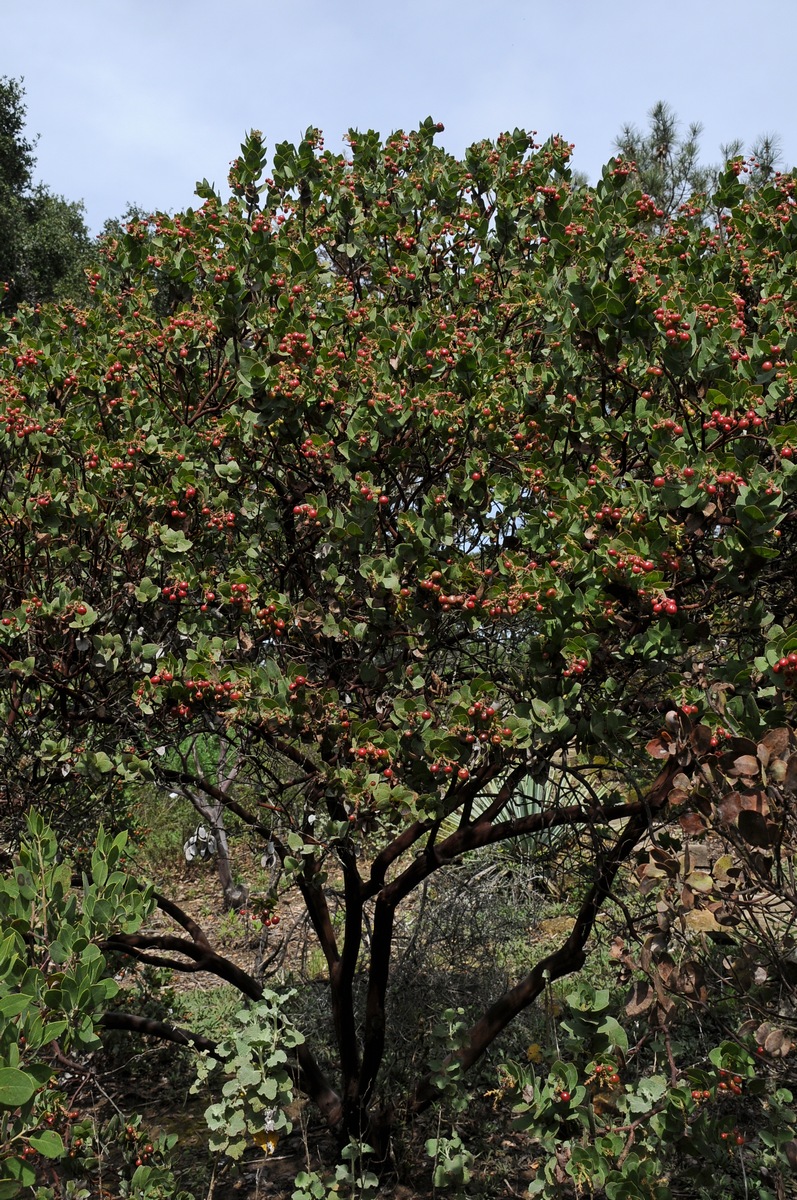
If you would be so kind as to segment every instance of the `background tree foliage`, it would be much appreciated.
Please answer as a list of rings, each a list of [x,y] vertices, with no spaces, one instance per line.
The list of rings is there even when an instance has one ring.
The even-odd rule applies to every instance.
[[[677,114],[667,102],[658,101],[648,113],[649,124],[647,131],[629,123],[624,126],[614,145],[620,155],[635,164],[635,184],[651,196],[666,218],[671,219],[682,204],[695,194],[714,190],[721,167],[702,162],[700,141],[703,129],[699,122],[690,123],[685,134],[681,132]],[[756,187],[770,180],[774,173],[780,157],[780,146],[777,136],[765,133],[757,139],[751,148],[748,181],[749,186]],[[719,147],[722,164],[743,154],[744,146],[739,138]]]
[[[84,268],[87,264],[91,243],[84,219],[82,205],[55,195],[44,185],[32,183],[35,164],[34,145],[24,136],[25,118],[24,93],[21,82],[4,76],[0,80],[0,281],[6,286],[0,301],[3,312],[13,311],[23,300],[31,303],[68,298],[86,300]]]
[[[420,886],[476,850],[562,829],[576,853],[581,879],[574,929],[483,1012],[469,1014],[451,1062],[464,1070],[556,979],[581,967],[599,912],[647,838],[675,853],[706,829],[707,777],[721,790],[734,762],[793,719],[797,650],[794,598],[796,177],[782,174],[750,193],[738,159],[720,176],[709,223],[700,197],[665,218],[624,161],[610,161],[595,189],[569,185],[570,147],[559,137],[537,146],[521,129],[472,146],[460,161],[437,147],[430,119],[410,134],[350,133],[351,158],[327,151],[317,130],[275,149],[269,172],[261,136],[253,131],[233,166],[228,203],[203,181],[198,209],[128,224],[90,277],[91,302],[20,311],[0,331],[2,753],[9,814],[35,800],[70,837],[96,815],[123,825],[128,788],[142,779],[189,789],[236,813],[280,858],[282,886],[299,891],[327,965],[337,1058],[330,1074],[304,1042],[297,1077],[334,1127],[384,1145],[396,1099],[380,1092],[396,916]],[[729,816],[742,845],[774,846],[760,801],[761,824]],[[439,1088],[433,1074],[411,1085],[407,1107],[421,1112]],[[162,941],[139,934],[111,945],[145,959]],[[193,962],[222,971],[208,946],[194,936]],[[332,893],[343,901],[344,923],[333,921]],[[789,783],[766,804],[790,805]],[[514,805],[533,783],[536,805]],[[783,779],[792,771],[785,732]],[[257,985],[235,980],[254,999]]]

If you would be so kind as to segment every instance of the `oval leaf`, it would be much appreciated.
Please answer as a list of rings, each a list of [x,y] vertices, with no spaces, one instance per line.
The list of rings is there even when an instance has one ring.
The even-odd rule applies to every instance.
[[[60,1134],[53,1130],[45,1130],[39,1135],[34,1135],[29,1138],[30,1144],[33,1148],[46,1157],[53,1159],[59,1158],[64,1152],[65,1147]]]
[[[704,820],[698,813],[688,813],[680,816],[679,820],[682,830],[689,836],[695,836],[705,831],[706,827]]]
[[[754,776],[758,774],[761,766],[757,756],[745,754],[735,758],[730,774],[740,776]]]
[[[646,746],[646,750],[649,755],[656,759],[666,759],[670,757],[670,750],[663,737],[657,737],[648,742]]]
[[[0,1069],[0,1107],[4,1108],[13,1109],[25,1104],[34,1094],[38,1086],[35,1080],[27,1073],[16,1068],[6,1067]]]
[[[738,792],[734,791],[729,793],[721,799],[717,807],[719,817],[723,824],[731,824],[735,822],[738,817],[741,810],[741,798]]]

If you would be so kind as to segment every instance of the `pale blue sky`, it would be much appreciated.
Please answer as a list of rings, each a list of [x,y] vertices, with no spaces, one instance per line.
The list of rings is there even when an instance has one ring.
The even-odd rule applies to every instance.
[[[93,229],[134,201],[146,208],[178,209],[192,203],[194,182],[204,176],[221,185],[247,128],[262,128],[268,145],[297,138],[310,124],[319,125],[333,146],[349,126],[377,128],[384,134],[430,115],[447,126],[441,142],[456,154],[473,141],[519,125],[576,142],[575,164],[594,179],[624,121],[644,123],[646,112],[657,99],[668,99],[684,121],[703,121],[705,159],[716,160],[719,144],[738,136],[749,142],[765,130],[780,133],[786,166],[797,164],[795,63],[797,0],[492,0],[408,0],[390,5],[379,0],[252,0],[234,5],[218,0],[1,0],[0,75],[25,76],[30,132],[39,133],[38,172],[44,183],[71,199],[83,199]]]

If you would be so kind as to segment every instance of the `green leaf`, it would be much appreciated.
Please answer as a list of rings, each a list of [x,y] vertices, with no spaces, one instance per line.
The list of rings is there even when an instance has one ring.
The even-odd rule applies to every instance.
[[[145,576],[141,580],[135,592],[135,598],[142,603],[146,603],[156,600],[160,593],[160,589],[150,578]]]
[[[220,464],[216,464],[214,468],[216,475],[225,480],[231,483],[236,483],[240,480],[241,474],[241,470],[239,464],[234,460],[227,463]]]
[[[173,553],[183,553],[192,548],[193,542],[187,538],[181,531],[166,527],[162,527],[160,531],[159,538],[165,549]]]
[[[15,1109],[25,1104],[35,1093],[38,1085],[31,1075],[19,1069],[11,1067],[0,1067],[0,1108]]]
[[[0,1015],[10,1019],[31,1007],[31,997],[28,995],[16,994],[3,997],[0,1001]]]
[[[46,1130],[38,1135],[32,1135],[29,1139],[30,1144],[36,1150],[47,1158],[54,1159],[61,1157],[65,1151],[64,1143],[59,1133],[53,1130]]]

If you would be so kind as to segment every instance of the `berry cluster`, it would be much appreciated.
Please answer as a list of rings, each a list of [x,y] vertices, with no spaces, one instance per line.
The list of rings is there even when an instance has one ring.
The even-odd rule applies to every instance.
[[[783,675],[782,684],[787,688],[792,688],[797,682],[797,652],[790,652],[789,654],[780,658],[772,667],[773,673]]]
[[[384,748],[379,748],[370,742],[358,747],[355,752],[356,757],[360,762],[378,765],[382,768],[389,763],[390,756],[388,750]]]
[[[190,679],[185,682],[185,687],[189,694],[190,702],[195,705],[205,703],[212,699],[218,704],[219,702],[236,701],[242,699],[243,694],[240,689],[240,685],[237,686],[230,681],[214,681],[206,679]]]
[[[630,570],[631,574],[636,575],[644,573],[649,573],[655,570],[655,562],[632,551],[622,554],[615,547],[609,547],[606,554],[614,560],[613,565],[617,572],[625,572]],[[605,574],[607,569],[603,569]]]
[[[687,321],[676,311],[658,307],[654,313],[654,317],[658,324],[664,327],[665,335],[669,341],[679,340],[688,341],[690,336],[687,326]],[[640,201],[638,205],[644,202]]]
[[[594,519],[598,522],[608,525],[615,525],[622,519],[623,511],[620,507],[612,507],[609,503],[605,503],[596,511]]]
[[[21,439],[33,433],[41,432],[42,428],[41,424],[33,420],[18,407],[8,407],[0,420],[4,421],[7,434],[14,434]]]
[[[284,636],[286,629],[286,623],[284,619],[278,615],[278,610],[276,605],[272,603],[258,610],[257,615],[258,620],[270,628],[271,633],[275,637],[280,637]]]
[[[172,603],[179,603],[187,598],[189,591],[189,584],[185,581],[178,581],[173,584],[164,586],[161,591],[163,599]]]
[[[299,332],[290,332],[283,337],[278,346],[279,353],[288,355],[296,362],[306,361],[312,357],[313,351],[306,334]]]
[[[209,507],[205,506],[202,510],[203,515],[208,515],[207,528],[220,530],[225,529],[229,529],[235,525],[235,512],[222,510],[217,513],[213,513]]]
[[[42,350],[38,351],[31,349],[25,350],[15,358],[15,364],[17,368],[22,369],[29,367],[36,367],[38,364],[38,357],[46,353]]]
[[[305,503],[293,506],[293,515],[303,517],[310,521],[316,520],[318,513],[317,509],[309,504]]]
[[[612,1063],[598,1063],[595,1067],[593,1077],[588,1082],[593,1082],[600,1088],[613,1088],[618,1086],[620,1082],[620,1077],[618,1073],[616,1065]]]
[[[247,584],[242,582],[240,583],[233,583],[230,588],[231,594],[231,603],[240,607],[242,612],[247,613],[250,611],[252,604],[252,598]]]
[[[304,698],[301,694],[305,688],[312,685],[308,679],[302,675],[298,675],[288,686],[288,690],[289,694],[288,699],[289,703],[297,703]]]
[[[703,430],[716,429],[725,434],[742,434],[751,428],[756,429],[761,427],[764,423],[763,419],[751,408],[738,415],[731,413],[723,413],[716,408],[711,414],[710,418],[704,421],[702,426]]]
[[[512,729],[499,724],[501,718],[494,706],[477,700],[467,711],[469,717],[473,720],[475,729],[464,735],[465,744],[471,745],[478,741],[481,744],[500,745],[504,739],[512,737]]]

